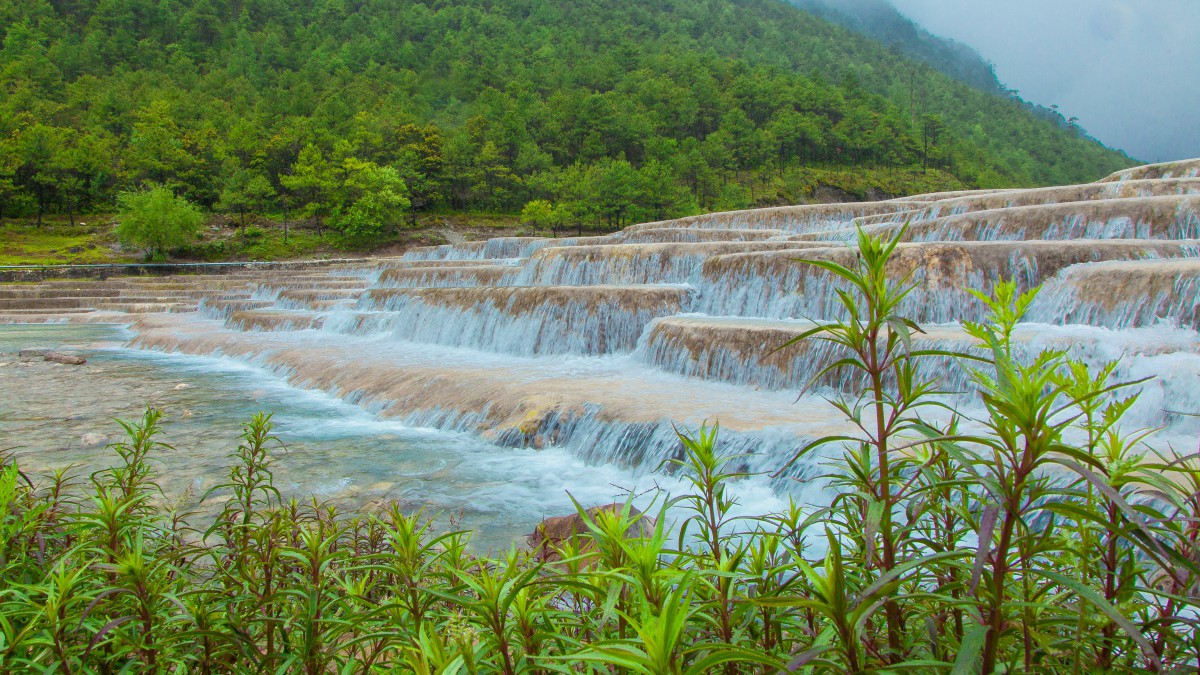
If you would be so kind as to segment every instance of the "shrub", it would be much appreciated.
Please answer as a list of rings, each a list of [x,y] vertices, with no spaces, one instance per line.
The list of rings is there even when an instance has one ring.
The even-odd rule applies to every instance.
[[[122,193],[118,198],[119,223],[116,229],[117,236],[122,245],[136,247],[151,255],[162,257],[167,251],[181,247],[192,241],[204,219],[199,209],[164,186],[152,185],[140,191]]]

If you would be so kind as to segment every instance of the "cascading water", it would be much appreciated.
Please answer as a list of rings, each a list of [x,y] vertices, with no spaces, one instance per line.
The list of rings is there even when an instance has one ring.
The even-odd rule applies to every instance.
[[[925,325],[912,348],[967,351],[977,348],[958,322],[982,319],[985,310],[966,288],[988,291],[1001,279],[1015,278],[1022,289],[1044,286],[1014,338],[1022,359],[1046,348],[1062,349],[1094,366],[1121,358],[1114,376],[1127,381],[1150,377],[1129,423],[1163,428],[1158,447],[1194,445],[1200,401],[1200,328],[1200,161],[1131,169],[1094,184],[1041,189],[961,191],[858,204],[821,204],[742,211],[636,225],[611,235],[556,239],[511,237],[412,250],[398,258],[298,270],[241,271],[224,275],[58,282],[0,288],[0,321],[129,324],[133,337],[122,354],[166,354],[180,362],[235,364],[271,381],[330,395],[394,429],[432,428],[541,473],[552,459],[569,475],[556,489],[595,496],[601,493],[580,466],[598,467],[594,479],[627,486],[671,479],[653,472],[678,452],[675,430],[719,421],[729,448],[745,454],[748,471],[773,472],[810,439],[846,431],[846,422],[826,398],[852,394],[860,384],[849,374],[820,372],[840,351],[827,343],[810,342],[777,352],[776,348],[819,322],[843,319],[835,278],[801,259],[853,264],[856,226],[887,235],[909,224],[888,272],[917,286],[898,309]],[[815,489],[819,458],[794,464],[785,480],[753,479],[741,487],[761,512],[781,494]],[[964,367],[956,358],[937,356],[926,364],[950,402],[968,413],[979,408]],[[478,470],[469,482],[436,471],[419,487],[408,486],[398,494],[413,504],[451,484],[480,490]],[[514,534],[545,514],[546,503],[526,496],[531,514],[507,521]],[[373,493],[351,471],[345,488],[393,499],[397,492]],[[521,466],[498,472],[524,486]],[[469,461],[481,464],[480,454],[446,450]],[[372,443],[362,453],[387,453],[386,444]],[[417,452],[402,443],[396,453]]]

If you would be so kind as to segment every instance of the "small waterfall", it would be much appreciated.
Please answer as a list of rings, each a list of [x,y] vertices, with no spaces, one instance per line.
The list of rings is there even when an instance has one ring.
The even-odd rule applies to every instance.
[[[351,303],[365,290],[361,288],[328,288],[326,289],[307,289],[303,290],[291,289],[279,292],[275,300],[277,306],[284,309],[322,309],[338,303]]]
[[[385,288],[459,287],[488,286],[502,286],[513,285],[520,270],[514,266],[488,265],[465,265],[461,266],[438,266],[407,268],[394,268],[382,271],[376,285]]]
[[[384,324],[397,339],[524,355],[547,354],[602,354],[632,350],[645,325],[655,318],[687,311],[694,298],[691,290],[683,287],[649,286],[578,286],[557,287],[378,289],[369,292],[359,304],[359,309],[387,312]]]
[[[1022,205],[970,211],[924,219],[912,218],[905,233],[905,240],[919,242],[964,241],[1106,239],[1200,239],[1200,196],[1161,196],[1132,199],[1100,199],[1092,201],[1057,204]],[[850,242],[856,237],[854,228],[795,235],[794,240]],[[905,220],[882,216],[860,221],[861,226],[885,236],[893,236]]]
[[[1071,323],[1120,328],[1155,325],[1163,322],[1200,331],[1200,260],[1189,258],[1170,260],[1138,261],[1112,261],[1069,267],[1046,284],[1030,311],[1031,319],[1051,323]]]
[[[749,319],[734,317],[682,316],[654,320],[642,337],[635,355],[639,360],[665,371],[687,376],[770,390],[801,390],[809,387],[840,392],[859,390],[864,384],[858,372],[848,369],[821,374],[827,365],[847,355],[844,350],[827,341],[813,338],[780,350],[783,344],[815,327],[810,321]],[[925,334],[916,336],[912,348],[963,351],[972,344],[957,327],[924,326]],[[966,389],[967,379],[956,358],[948,357],[925,360],[929,371],[943,374],[942,386],[959,391]]]
[[[651,228],[633,232],[624,237],[620,243],[627,244],[676,243],[764,241],[783,237],[784,231],[769,229],[758,230],[680,228]]]
[[[718,213],[687,217],[673,221],[664,221],[631,226],[625,230],[628,236],[646,229],[678,228],[763,230],[776,230],[796,233],[840,228],[857,218],[886,213],[909,207],[919,207],[923,203],[915,201],[893,201],[889,202],[870,202],[802,205]]]
[[[450,244],[428,247],[422,247],[409,250],[402,256],[401,261],[452,261],[475,260],[483,259],[487,242],[481,241],[479,242],[468,242],[460,244]]]
[[[666,243],[557,247],[544,248],[534,254],[516,281],[516,285],[569,286],[601,284],[610,285],[688,283],[697,277],[705,260],[717,254],[740,251],[793,249],[801,246],[784,242],[707,242],[703,243]]]
[[[1097,200],[1107,200],[1200,194],[1200,181],[1193,178],[1181,178],[1165,180],[1135,180],[1118,183],[1101,183],[1022,190],[1013,190],[939,200],[911,213],[911,220],[916,222],[980,211],[989,211],[1019,207],[1056,205]]]
[[[275,300],[260,300],[213,298],[205,298],[200,300],[197,311],[202,317],[214,319],[227,319],[233,312],[265,308],[275,305]]]
[[[634,357],[650,366],[681,375],[767,390],[800,390],[811,387],[837,395],[861,390],[866,384],[856,370],[848,369],[822,373],[826,366],[848,355],[842,348],[824,340],[812,339],[779,351],[780,346],[814,327],[813,322],[697,316],[664,317],[651,323],[639,344]],[[1153,377],[1155,382],[1142,387],[1148,400],[1138,411],[1142,424],[1158,426],[1164,423],[1161,400],[1177,400],[1182,410],[1200,409],[1200,392],[1195,389],[1200,376],[1200,335],[1191,330],[1163,327],[1116,330],[1083,326],[1060,326],[1030,323],[1020,325],[1014,336],[1017,359],[1029,361],[1045,349],[1061,349],[1095,369],[1112,360],[1123,360],[1113,375],[1114,382]],[[965,360],[949,355],[977,353],[979,346],[958,324],[926,324],[912,337],[912,349],[941,352],[920,358],[926,377],[934,377],[943,392],[968,392],[974,390]]]
[[[526,258],[541,248],[551,244],[554,240],[537,237],[502,237],[481,241],[476,241],[412,249],[404,254],[400,260],[407,262],[460,261],[469,261],[520,258]]]
[[[245,331],[280,331],[303,330],[320,328],[324,322],[325,317],[307,312],[293,312],[277,310],[242,310],[232,312],[225,322],[227,326]]]
[[[1104,183],[1111,182],[1125,182],[1133,180],[1160,179],[1170,179],[1176,177],[1190,177],[1194,178],[1200,176],[1200,159],[1187,159],[1167,162],[1145,165],[1115,172],[1098,182]]]
[[[1029,288],[1071,265],[1109,259],[1136,259],[1189,255],[1196,247],[1175,242],[1107,241],[1103,242],[1001,241],[899,245],[892,262],[893,274],[898,278],[908,277],[918,288],[906,298],[900,309],[919,321],[937,323],[981,318],[980,311],[966,287],[987,292],[998,279],[1015,279],[1021,288]],[[698,288],[701,294],[697,310],[712,315],[824,320],[843,317],[836,291],[840,287],[825,270],[797,262],[800,258],[826,260],[845,265],[852,264],[857,251],[849,247],[828,248],[716,256],[706,261]]]

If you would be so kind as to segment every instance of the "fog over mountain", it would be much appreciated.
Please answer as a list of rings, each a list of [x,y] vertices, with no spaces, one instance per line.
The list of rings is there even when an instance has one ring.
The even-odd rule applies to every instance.
[[[1027,100],[1047,106],[1058,105],[1065,116],[1075,118],[1092,136],[1141,160],[1158,161],[1200,156],[1200,4],[1200,0],[892,0],[896,7],[933,33],[958,40],[974,48],[994,64],[999,80]]]

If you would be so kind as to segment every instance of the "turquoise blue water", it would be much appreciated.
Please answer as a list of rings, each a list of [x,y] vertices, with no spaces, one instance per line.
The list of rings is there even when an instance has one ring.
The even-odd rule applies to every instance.
[[[204,517],[216,508],[197,499],[226,476],[243,422],[258,411],[271,412],[281,447],[276,459],[276,482],[286,496],[321,499],[352,509],[395,500],[411,511],[423,509],[446,527],[451,516],[476,532],[473,545],[478,549],[501,548],[523,539],[541,518],[574,511],[567,491],[586,504],[602,504],[622,497],[626,489],[644,489],[654,478],[635,476],[614,467],[587,465],[563,451],[501,448],[471,435],[405,427],[322,393],[296,389],[271,373],[230,359],[167,354],[124,348],[129,332],[116,325],[0,325],[0,406],[0,448],[9,448],[24,468],[38,475],[68,465],[79,478],[110,464],[115,456],[105,445],[121,438],[116,419],[137,419],[148,403],[165,411],[162,440],[174,447],[157,453],[161,481],[169,499],[181,499]],[[69,348],[89,358],[85,366],[64,366],[16,356],[20,348]]]

